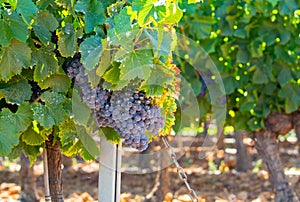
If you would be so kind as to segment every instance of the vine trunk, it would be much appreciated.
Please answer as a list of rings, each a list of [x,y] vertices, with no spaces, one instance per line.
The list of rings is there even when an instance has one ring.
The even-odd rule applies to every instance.
[[[271,182],[276,195],[275,200],[277,202],[297,202],[299,201],[297,197],[293,192],[287,178],[284,173],[284,167],[279,154],[279,147],[276,134],[273,132],[266,130],[260,130],[262,131],[255,132],[254,135],[255,146],[258,152],[262,158],[265,165],[268,171],[269,175],[269,179]]]
[[[59,144],[58,142],[54,141],[54,137],[53,134],[50,134],[46,143],[47,157],[48,167],[49,183],[50,193],[50,197],[52,202],[63,202],[64,200],[63,196],[62,175],[62,169],[61,165],[62,157],[60,149]]]

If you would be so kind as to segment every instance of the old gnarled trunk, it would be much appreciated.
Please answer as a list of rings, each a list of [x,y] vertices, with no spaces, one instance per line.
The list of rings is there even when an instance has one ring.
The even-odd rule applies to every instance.
[[[62,202],[64,201],[63,197],[62,174],[62,164],[61,166],[62,157],[58,141],[54,143],[54,139],[53,134],[50,134],[46,143],[47,158],[48,164],[49,185],[50,191],[50,197],[52,202]]]
[[[275,200],[278,202],[295,202],[299,201],[297,197],[293,192],[291,187],[284,173],[284,167],[279,154],[279,147],[276,134],[273,132],[266,130],[261,130],[263,131],[255,132],[254,135],[255,147],[262,158],[265,165],[268,171],[269,175],[269,179],[273,186],[276,196]]]

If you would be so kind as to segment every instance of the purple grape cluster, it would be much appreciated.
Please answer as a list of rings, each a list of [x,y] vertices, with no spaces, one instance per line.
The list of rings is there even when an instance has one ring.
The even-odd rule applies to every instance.
[[[77,59],[67,64],[68,77],[75,78],[75,86],[79,89],[83,101],[92,109],[94,117],[99,127],[111,127],[118,133],[123,140],[124,144],[142,151],[148,147],[149,142],[149,138],[145,131],[153,133],[154,137],[158,135],[160,130],[164,127],[164,120],[161,114],[158,106],[152,104],[151,98],[148,98],[145,93],[134,89],[135,88],[125,87],[124,89],[115,91],[104,90],[100,84],[94,88],[91,87],[87,77],[84,73],[84,67]]]

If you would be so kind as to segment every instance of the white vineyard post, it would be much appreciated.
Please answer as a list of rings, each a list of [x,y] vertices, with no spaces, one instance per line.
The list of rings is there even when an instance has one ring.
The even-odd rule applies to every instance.
[[[98,193],[98,202],[120,202],[121,177],[121,155],[122,157],[121,145],[117,145],[109,142],[102,138],[100,142],[100,150],[101,150],[99,162],[99,170]]]

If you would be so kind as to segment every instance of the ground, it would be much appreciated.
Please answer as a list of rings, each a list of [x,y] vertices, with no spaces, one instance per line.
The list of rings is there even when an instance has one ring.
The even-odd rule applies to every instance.
[[[227,149],[226,151],[214,149],[207,152],[205,158],[199,160],[199,152],[201,149],[194,143],[189,147],[185,147],[184,141],[182,147],[188,150],[178,161],[186,171],[192,188],[198,193],[200,201],[204,201],[208,202],[213,201],[223,202],[230,201],[254,201],[256,202],[273,201],[274,197],[270,183],[268,180],[268,174],[265,170],[255,150],[251,145],[247,147],[253,162],[253,168],[245,173],[235,171],[235,163],[236,165],[234,150]],[[84,162],[77,159],[72,167],[63,170],[64,195],[66,201],[80,202],[97,201],[98,168],[99,164],[96,162]],[[122,173],[122,186],[121,190],[122,194],[122,202],[133,202],[144,201],[144,197],[149,193],[155,184],[156,172],[148,174],[130,174],[127,169],[127,172]],[[18,201],[19,197],[20,189],[18,185],[19,177],[18,171],[19,167],[16,163],[6,163],[0,170],[0,202],[9,202]],[[283,142],[279,145],[281,154],[289,180],[296,193],[300,192],[300,158],[297,143]],[[169,192],[165,197],[167,200],[176,202],[185,201],[190,201],[184,184],[178,176],[176,166],[172,165],[166,169],[170,175],[170,182]],[[43,173],[42,162],[35,164],[35,172],[37,176],[37,182],[38,192],[43,201]],[[151,201],[158,201],[155,198]]]

